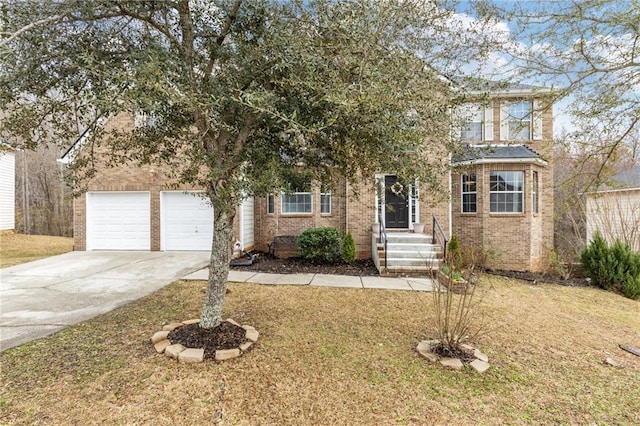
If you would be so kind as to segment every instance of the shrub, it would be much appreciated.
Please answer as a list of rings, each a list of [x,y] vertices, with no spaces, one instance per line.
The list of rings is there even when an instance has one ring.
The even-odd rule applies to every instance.
[[[355,242],[350,232],[347,233],[344,239],[343,246],[343,251],[342,258],[345,263],[350,264],[354,264],[356,256],[356,251]]]
[[[593,239],[581,254],[581,260],[586,275],[592,279],[594,284],[605,289],[610,289],[610,284],[607,278],[610,267],[610,263],[608,258],[609,254],[609,249],[606,241],[599,232],[596,232]]]
[[[629,274],[626,280],[623,282],[622,291],[625,296],[632,299],[640,299],[640,274],[634,276]]]
[[[446,263],[454,269],[460,269],[463,265],[463,261],[462,252],[456,235],[452,235],[451,239],[447,245],[447,254]]]
[[[322,228],[311,228],[302,232],[298,238],[298,242],[301,254],[303,258],[315,263],[333,263],[338,261],[341,256],[341,239],[340,232],[335,228],[326,227]]]
[[[636,253],[631,250],[629,246],[617,239],[611,248],[600,234],[596,233],[593,239],[586,249],[581,253],[581,260],[583,264],[586,275],[592,279],[594,284],[604,289],[622,292],[625,296],[633,299],[640,298],[640,253]]]

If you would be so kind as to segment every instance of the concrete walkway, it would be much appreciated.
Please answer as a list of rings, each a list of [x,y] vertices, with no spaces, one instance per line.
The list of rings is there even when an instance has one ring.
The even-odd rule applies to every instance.
[[[403,278],[372,276],[357,276],[312,274],[277,274],[248,271],[230,270],[227,281],[234,282],[274,285],[306,285],[328,287],[350,288],[383,289],[415,291],[433,291],[433,280],[429,278]],[[184,280],[207,280],[209,269],[205,268],[183,277]]]

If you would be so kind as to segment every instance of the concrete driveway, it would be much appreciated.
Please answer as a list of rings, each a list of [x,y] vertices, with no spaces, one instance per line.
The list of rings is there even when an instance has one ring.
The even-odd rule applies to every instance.
[[[90,252],[73,252],[7,268],[0,269],[0,351],[56,332],[68,326],[101,314],[151,293],[178,279],[207,265],[210,257],[209,252],[139,252],[94,251]]]

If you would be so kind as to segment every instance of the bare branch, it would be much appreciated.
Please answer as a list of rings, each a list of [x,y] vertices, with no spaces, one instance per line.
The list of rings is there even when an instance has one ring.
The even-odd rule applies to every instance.
[[[63,20],[63,19],[69,15],[59,15],[53,16],[36,21],[29,24],[21,28],[17,31],[12,34],[7,38],[0,41],[0,46],[3,46],[9,43],[26,32],[40,25]]]

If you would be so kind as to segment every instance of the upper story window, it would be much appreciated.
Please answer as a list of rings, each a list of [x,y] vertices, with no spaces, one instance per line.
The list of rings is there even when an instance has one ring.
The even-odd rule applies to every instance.
[[[461,177],[462,210],[463,213],[477,213],[477,185],[476,176],[474,172],[469,174],[463,174]]]
[[[461,130],[461,139],[464,141],[483,141],[483,135],[484,109],[480,104],[465,104],[461,110],[462,117]]]
[[[530,101],[523,100],[509,103],[508,108],[508,140],[528,140],[532,139],[532,105]]]
[[[490,213],[523,213],[523,192],[524,172],[520,171],[496,171],[490,173]]]
[[[286,214],[299,213],[312,213],[312,201],[311,182],[308,180],[304,180],[290,185],[290,192],[282,194],[282,213]]]

